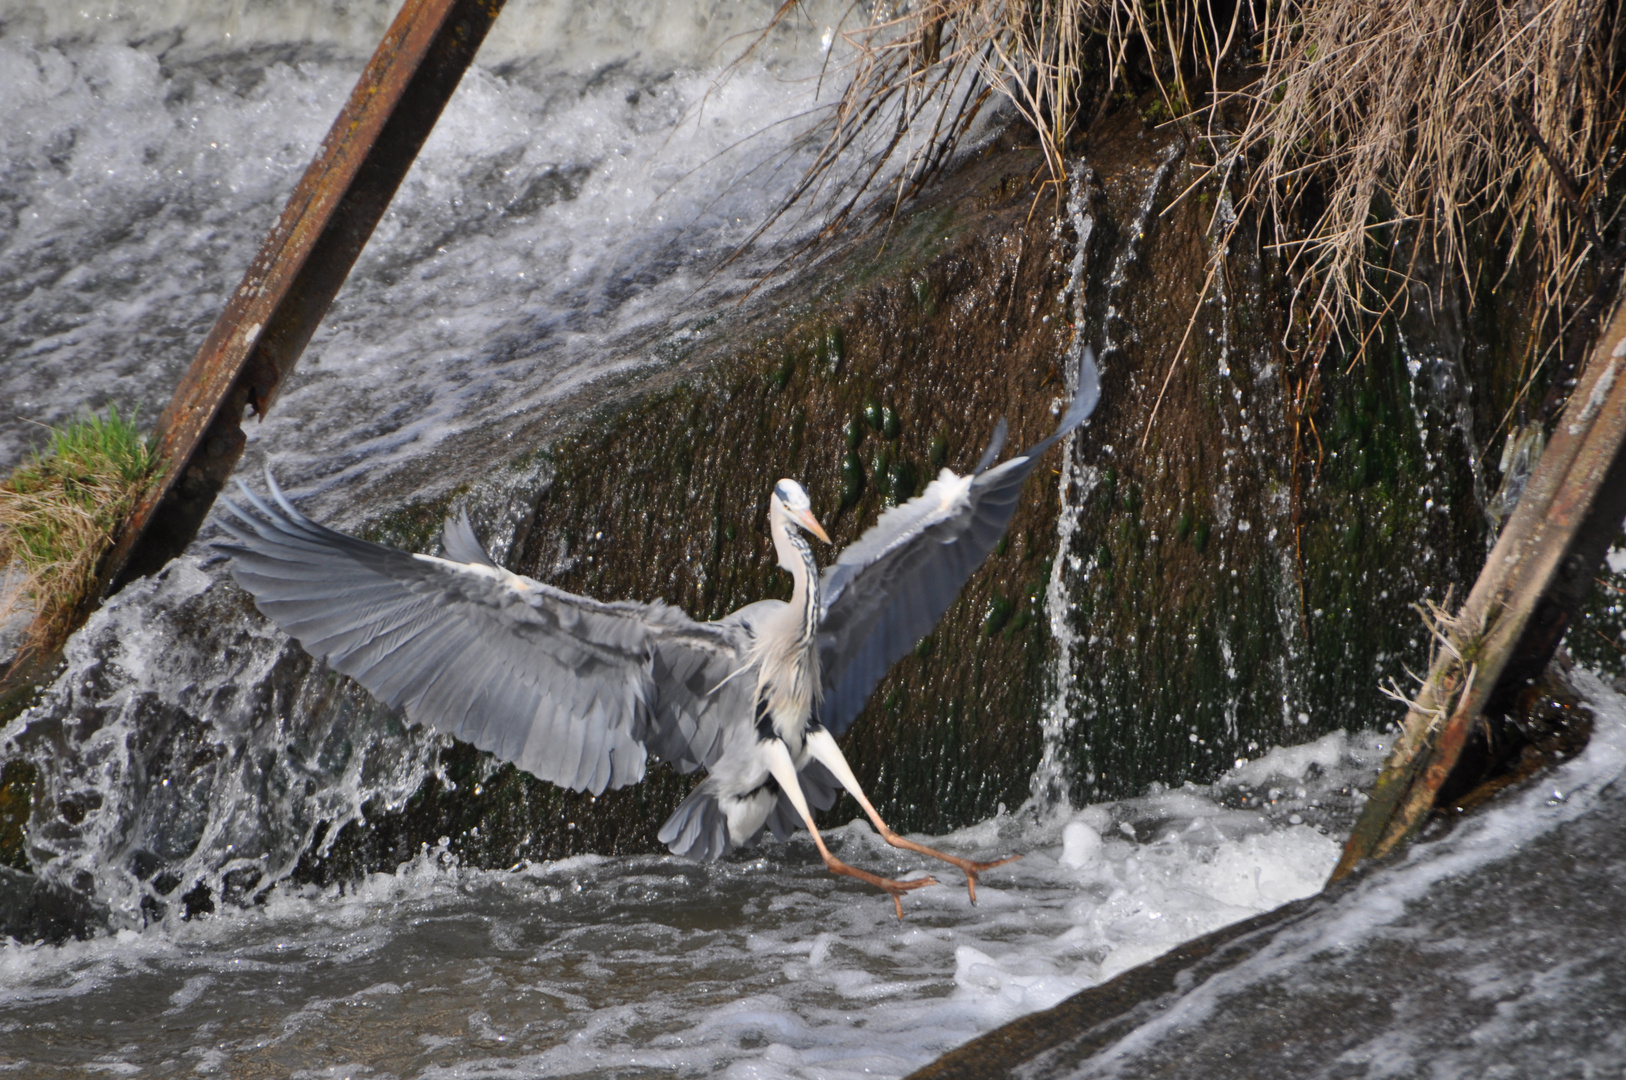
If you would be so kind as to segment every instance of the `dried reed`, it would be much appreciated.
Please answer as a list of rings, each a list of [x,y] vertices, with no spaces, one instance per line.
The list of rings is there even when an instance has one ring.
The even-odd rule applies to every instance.
[[[1002,95],[1038,134],[1053,181],[1065,178],[1068,135],[1088,123],[1086,97],[1095,97],[1094,116],[1148,88],[1157,92],[1148,119],[1167,120],[1212,148],[1210,178],[1236,186],[1237,222],[1253,213],[1265,219],[1294,285],[1294,324],[1322,346],[1340,332],[1364,343],[1374,321],[1405,303],[1419,245],[1471,282],[1512,252],[1536,267],[1542,282],[1537,308],[1550,344],[1585,305],[1587,259],[1617,272],[1621,253],[1600,251],[1623,209],[1615,174],[1623,159],[1626,58],[1617,5],[1599,0],[1247,0],[1217,8],[1213,0],[923,0],[848,10],[862,21],[836,28],[849,47],[840,94],[809,138],[817,144],[811,165],[789,203],[833,194],[830,231],[841,227],[869,195],[879,209],[909,196],[941,168],[990,96]],[[1490,244],[1469,239],[1487,224]]]

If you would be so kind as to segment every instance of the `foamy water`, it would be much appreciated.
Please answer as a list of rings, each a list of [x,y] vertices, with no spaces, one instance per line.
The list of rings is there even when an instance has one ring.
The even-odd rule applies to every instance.
[[[1084,1059],[1053,1055],[1039,1075],[1077,1078],[1181,1075],[1243,1080],[1266,1076],[1561,1078],[1626,1076],[1626,924],[1620,899],[1626,892],[1626,847],[1621,838],[1626,809],[1626,700],[1591,673],[1579,672],[1577,682],[1596,721],[1585,752],[1498,798],[1436,841],[1419,843],[1279,929],[1253,953],[1224,971],[1177,980],[1177,993],[1141,1015],[1118,1040]]]
[[[187,1072],[218,1075],[847,1077],[903,1075],[980,1032],[1102,981],[1191,937],[1316,891],[1338,855],[1338,837],[1360,803],[1351,786],[1371,776],[1382,740],[1338,734],[1243,765],[1218,785],[1152,792],[1142,799],[1049,813],[1005,815],[941,839],[946,849],[983,855],[1023,850],[1024,859],[987,873],[974,908],[953,873],[930,868],[945,883],[910,893],[900,922],[884,894],[827,874],[805,838],[706,867],[667,857],[580,858],[504,872],[468,870],[439,850],[345,890],[277,887],[262,905],[186,922],[178,918],[77,944],[0,946],[0,1065],[26,1076]],[[894,853],[860,821],[833,833],[835,852],[858,865],[907,876],[928,869],[921,858]]]
[[[759,269],[751,259],[715,270],[788,190],[804,163],[789,146],[821,101],[814,96],[827,25],[841,10],[813,4],[732,73],[725,71],[777,7],[765,0],[664,5],[509,4],[266,421],[249,425],[250,461],[267,454],[290,484],[317,495],[415,463],[414,483],[431,489],[463,482],[491,462],[452,458],[421,467],[439,444],[462,433],[511,434],[573,389],[606,375],[670,361]],[[109,401],[157,414],[346,97],[396,4],[357,1],[319,18],[309,4],[46,4],[0,1],[0,368],[0,469],[39,443],[39,427]],[[354,513],[353,496],[331,504]]]

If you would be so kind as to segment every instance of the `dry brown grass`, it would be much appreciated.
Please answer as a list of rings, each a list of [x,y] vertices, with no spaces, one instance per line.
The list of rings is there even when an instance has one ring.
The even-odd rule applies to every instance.
[[[0,620],[26,602],[36,610],[24,651],[31,654],[60,644],[82,599],[95,584],[97,566],[119,524],[147,482],[151,464],[149,449],[133,423],[111,408],[106,419],[89,415],[53,431],[46,451],[18,468],[0,484],[0,570],[18,566],[22,574],[6,573],[7,594],[0,597]]]
[[[925,0],[849,11],[855,23],[838,28],[852,58],[841,71],[827,73],[842,89],[813,138],[818,150],[792,202],[823,196],[836,210],[829,229],[840,228],[866,200],[882,211],[911,194],[942,166],[990,95],[1003,95],[1039,134],[1053,181],[1065,178],[1067,137],[1112,106],[1151,87],[1157,94],[1148,118],[1176,123],[1188,138],[1211,148],[1209,178],[1237,191],[1238,221],[1252,213],[1264,221],[1289,271],[1301,350],[1341,333],[1358,345],[1407,297],[1406,283],[1419,251],[1476,281],[1487,268],[1475,260],[1517,253],[1544,283],[1535,314],[1551,323],[1533,337],[1551,345],[1582,311],[1596,280],[1581,271],[1609,260],[1599,249],[1621,210],[1620,193],[1609,189],[1622,155],[1626,63],[1616,3],[1594,0],[1262,0],[1217,12],[1213,0]]]
[[[1414,255],[1403,244],[1428,244],[1432,261],[1453,265],[1470,281],[1480,272],[1470,234],[1486,222],[1495,248],[1521,251],[1543,269],[1544,312],[1573,309],[1582,261],[1593,255],[1619,206],[1607,204],[1611,147],[1618,159],[1623,113],[1615,5],[1594,0],[1420,0],[1375,4],[1356,0],[1296,0],[1269,6],[1270,22],[1261,28],[1261,74],[1240,96],[1248,106],[1235,138],[1235,154],[1250,170],[1244,202],[1269,212],[1309,313],[1316,322],[1349,327],[1403,302],[1404,290],[1392,287],[1373,298],[1363,290],[1375,248],[1385,268],[1407,271]]]

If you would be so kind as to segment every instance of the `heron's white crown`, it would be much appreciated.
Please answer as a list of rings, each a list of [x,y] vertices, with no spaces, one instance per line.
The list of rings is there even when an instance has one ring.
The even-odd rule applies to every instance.
[[[774,490],[774,496],[794,515],[798,512],[811,510],[811,501],[804,488],[796,481],[788,478],[779,480],[776,484]]]

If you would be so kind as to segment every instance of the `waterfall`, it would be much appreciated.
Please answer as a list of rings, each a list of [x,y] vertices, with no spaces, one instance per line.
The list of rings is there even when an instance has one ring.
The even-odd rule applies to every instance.
[[[1045,611],[1053,644],[1052,668],[1053,690],[1041,717],[1042,754],[1031,781],[1031,798],[1041,812],[1050,807],[1068,804],[1071,795],[1067,764],[1063,758],[1064,742],[1075,723],[1082,703],[1075,700],[1076,681],[1071,666],[1080,639],[1073,623],[1069,581],[1084,571],[1084,559],[1073,551],[1073,540],[1078,528],[1079,509],[1099,479],[1099,470],[1082,462],[1075,450],[1080,431],[1075,430],[1062,441],[1058,488],[1057,547],[1045,593]],[[1091,171],[1082,159],[1071,168],[1065,216],[1058,219],[1052,243],[1061,242],[1064,227],[1072,231],[1074,250],[1063,295],[1073,332],[1064,361],[1068,395],[1076,392],[1087,342],[1084,296],[1094,218],[1090,211]]]

